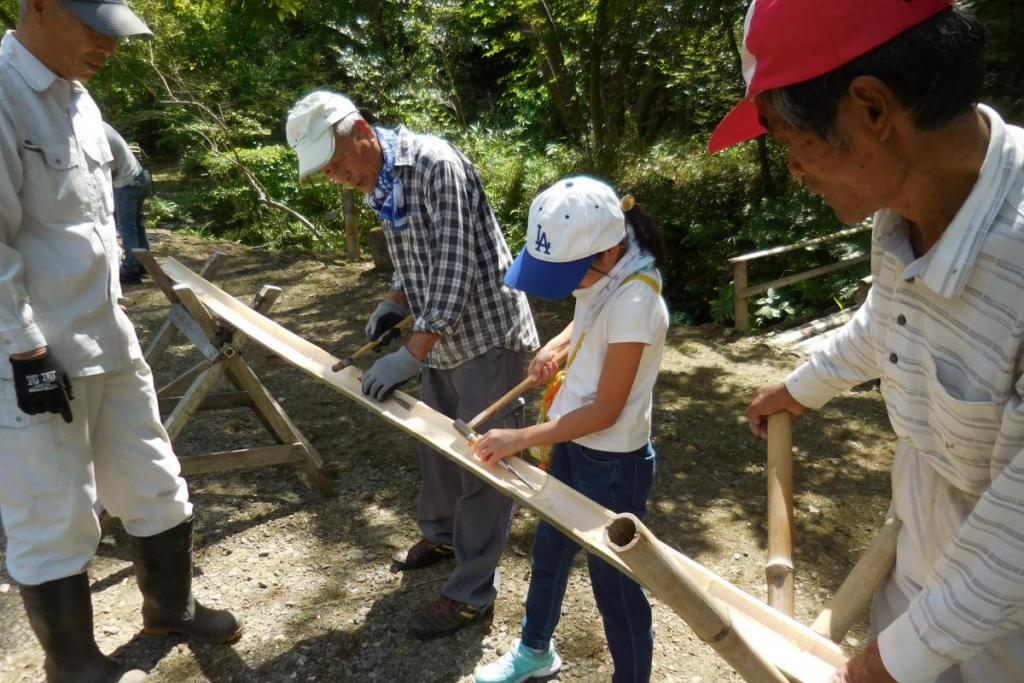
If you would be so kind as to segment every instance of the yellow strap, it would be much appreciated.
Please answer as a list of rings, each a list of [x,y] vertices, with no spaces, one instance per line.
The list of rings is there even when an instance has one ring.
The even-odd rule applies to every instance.
[[[567,360],[563,373],[568,371],[568,370],[576,356],[579,351],[582,344],[587,334],[584,330],[581,334],[573,350]]]
[[[623,284],[632,280],[637,280],[647,283],[659,296],[661,293],[661,286],[656,278],[641,271],[633,274],[623,280]]]

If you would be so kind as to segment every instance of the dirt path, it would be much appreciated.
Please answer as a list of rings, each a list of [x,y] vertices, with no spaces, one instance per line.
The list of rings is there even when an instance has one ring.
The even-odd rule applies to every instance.
[[[389,573],[390,553],[416,540],[415,508],[419,477],[412,440],[354,403],[287,366],[253,353],[253,367],[322,455],[339,494],[331,499],[318,498],[293,467],[275,467],[191,478],[189,483],[197,509],[195,592],[207,603],[234,609],[246,622],[246,635],[233,647],[194,646],[179,640],[137,636],[139,600],[122,531],[105,538],[91,567],[98,642],[103,650],[152,672],[152,681],[381,681],[419,683],[469,681],[476,662],[501,654],[518,634],[528,582],[535,515],[519,510],[501,567],[501,591],[493,616],[450,637],[420,642],[405,633],[409,611],[438,590],[451,567],[444,565],[403,576]],[[753,340],[709,327],[672,329],[656,394],[655,443],[660,459],[647,522],[660,537],[758,597],[764,598],[764,445],[750,437],[740,414],[754,391],[765,382],[780,380],[795,361]],[[887,510],[892,439],[879,394],[875,391],[847,395],[797,422],[797,618],[809,623],[854,562]],[[284,290],[270,317],[338,355],[360,345],[362,322],[386,284],[369,266],[317,255],[269,253],[159,230],[151,236],[153,251],[173,255],[196,269],[214,249],[230,255],[217,282],[247,302],[262,284],[276,284]],[[570,582],[555,640],[566,664],[556,681],[608,681],[611,662],[581,556]],[[669,609],[656,603],[654,681],[691,683],[739,680]],[[0,570],[0,681],[33,681],[41,679],[41,655],[24,616],[16,585]],[[197,416],[175,444],[179,454],[189,454],[271,443],[256,420],[244,409]],[[167,314],[167,304],[149,281],[126,292],[143,345]],[[196,360],[195,352],[180,344],[155,368],[159,386]],[[534,312],[545,339],[566,323],[569,307],[539,303]],[[862,622],[845,643],[852,652],[864,642]]]

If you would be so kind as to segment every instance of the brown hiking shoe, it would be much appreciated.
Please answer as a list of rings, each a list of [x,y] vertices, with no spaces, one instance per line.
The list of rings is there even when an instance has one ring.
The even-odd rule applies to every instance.
[[[435,599],[424,604],[414,612],[410,620],[410,629],[413,634],[421,638],[428,638],[442,635],[453,632],[480,616],[485,615],[493,608],[491,604],[480,606],[455,601],[442,594]]]
[[[436,563],[452,556],[454,551],[453,546],[449,544],[433,543],[425,539],[421,539],[407,550],[396,553],[392,556],[393,561],[391,567],[391,572],[397,572],[422,568]]]

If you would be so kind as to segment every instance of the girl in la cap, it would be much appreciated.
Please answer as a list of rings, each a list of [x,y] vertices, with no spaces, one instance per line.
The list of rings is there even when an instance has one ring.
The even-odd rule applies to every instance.
[[[536,296],[555,299],[573,295],[577,299],[573,321],[537,353],[528,370],[538,385],[556,378],[548,393],[547,420],[524,429],[492,429],[474,445],[478,457],[488,464],[528,448],[553,444],[548,470],[551,475],[614,512],[629,512],[643,518],[655,468],[655,454],[650,443],[652,389],[658,373],[669,319],[661,294],[661,277],[655,266],[663,249],[656,222],[628,197],[621,200],[609,185],[586,176],[560,180],[532,201],[525,245],[505,277],[506,285]],[[570,567],[581,546],[542,520],[535,538],[531,579],[521,637],[501,658],[475,670],[476,683],[511,683],[552,674],[562,666],[551,639],[559,618]],[[643,683],[650,679],[653,644],[651,608],[640,586],[601,559],[588,554],[588,569],[614,664],[614,683]],[[565,371],[559,374],[553,357],[565,348],[569,350]]]

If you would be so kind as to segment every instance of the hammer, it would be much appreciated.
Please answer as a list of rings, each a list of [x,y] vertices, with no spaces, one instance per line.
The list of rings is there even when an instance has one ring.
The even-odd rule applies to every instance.
[[[531,377],[526,377],[522,381],[484,410],[470,420],[468,424],[460,420],[455,420],[454,427],[464,436],[470,440],[475,437],[477,429],[485,422],[491,419],[508,404],[535,385]],[[568,347],[555,354],[553,361],[559,366],[567,355]]]
[[[492,418],[503,408],[533,386],[534,382],[531,377],[526,377],[521,382],[476,416],[468,423],[458,419],[453,422],[454,428],[472,444],[479,436],[476,430],[485,422]],[[530,488],[534,490],[540,490],[538,486],[524,477],[508,462],[501,460],[500,464]],[[556,364],[560,365],[567,355],[568,346],[556,354],[553,359]]]
[[[337,372],[353,364],[354,361],[368,353],[379,345],[380,345],[391,329],[398,330],[404,329],[414,320],[414,316],[410,314],[403,319],[398,323],[384,332],[376,339],[369,342],[350,355],[344,357],[332,366],[331,371]]]

